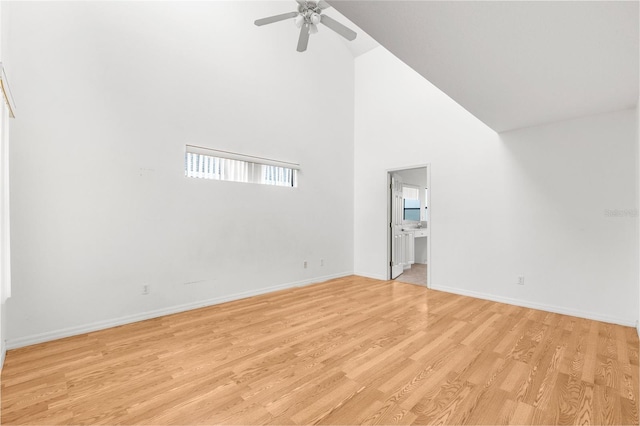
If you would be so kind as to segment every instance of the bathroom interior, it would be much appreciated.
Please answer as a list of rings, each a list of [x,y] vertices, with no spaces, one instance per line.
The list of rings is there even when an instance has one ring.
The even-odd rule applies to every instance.
[[[428,167],[419,167],[391,172],[391,180],[396,183],[397,204],[401,204],[394,209],[392,208],[391,214],[399,217],[392,217],[391,236],[391,279],[402,282],[426,286],[428,285],[429,241],[430,236],[429,215],[429,196]]]

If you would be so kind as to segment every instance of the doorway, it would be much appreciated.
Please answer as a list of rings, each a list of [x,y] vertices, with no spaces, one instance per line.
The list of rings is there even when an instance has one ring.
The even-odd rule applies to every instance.
[[[388,245],[387,249],[388,257],[388,279],[430,287],[431,230],[432,226],[430,211],[431,211],[430,164],[408,168],[388,170],[388,192],[387,196],[388,204]]]

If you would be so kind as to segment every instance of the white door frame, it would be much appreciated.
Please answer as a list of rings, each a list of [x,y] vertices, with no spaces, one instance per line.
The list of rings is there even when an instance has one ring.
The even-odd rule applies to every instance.
[[[392,191],[391,184],[391,174],[400,171],[421,168],[426,168],[427,178],[427,205],[428,209],[427,244],[427,288],[432,288],[432,281],[431,240],[431,231],[433,226],[431,196],[432,191],[431,176],[431,162],[425,164],[395,168],[386,170],[387,179],[386,194],[387,218],[385,226],[386,230],[387,279],[391,279],[391,263],[392,259],[391,254],[392,247],[391,236],[391,221],[392,223],[391,210],[392,207],[391,202]]]

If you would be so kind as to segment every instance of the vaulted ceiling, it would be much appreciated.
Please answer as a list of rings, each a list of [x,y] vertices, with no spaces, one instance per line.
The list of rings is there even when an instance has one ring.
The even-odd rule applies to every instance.
[[[638,101],[640,44],[639,39],[639,1],[370,1],[333,0],[331,5],[378,42],[481,120],[498,132],[577,117],[635,107]]]

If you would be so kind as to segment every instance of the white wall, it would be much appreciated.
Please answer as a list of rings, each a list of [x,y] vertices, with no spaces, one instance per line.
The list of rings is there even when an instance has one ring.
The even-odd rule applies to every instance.
[[[637,204],[635,153],[635,112],[631,110],[557,123],[498,135],[381,47],[356,59],[355,142],[355,246],[354,269],[360,275],[384,278],[386,269],[386,170],[431,163],[431,275],[434,288],[630,325],[638,318],[638,256],[637,217],[607,217],[604,211],[633,209]],[[516,285],[518,275],[525,275],[525,286]]]
[[[9,345],[13,347],[159,314],[351,273],[353,265],[353,58],[338,36],[327,30],[312,36],[306,54],[295,52],[298,30],[289,21],[260,28],[253,25],[255,19],[288,11],[296,6],[289,2],[16,2],[9,4],[10,42],[8,54],[20,117],[14,122],[12,159],[14,292],[7,304]],[[186,143],[301,163],[300,186],[294,189],[184,178],[184,147]],[[152,286],[150,295],[140,295],[143,283]]]

